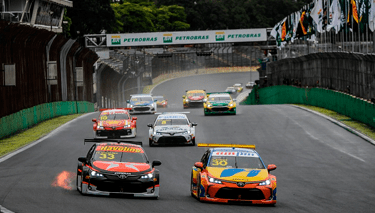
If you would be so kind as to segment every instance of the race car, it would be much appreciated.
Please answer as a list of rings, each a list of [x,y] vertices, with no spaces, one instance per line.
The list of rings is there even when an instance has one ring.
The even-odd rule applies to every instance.
[[[167,108],[168,106],[168,100],[163,97],[165,96],[153,96],[154,100],[155,101],[156,101],[157,106],[160,107]]]
[[[158,199],[159,195],[159,171],[153,167],[161,165],[161,162],[157,160],[150,162],[142,146],[142,142],[127,141],[112,139],[85,139],[85,143],[90,142],[95,142],[87,153],[86,157],[79,157],[78,161],[76,183],[77,189],[81,194],[102,195],[108,196],[111,195],[131,195],[135,197],[146,197]]]
[[[275,176],[270,174],[270,171],[277,169],[275,164],[269,164],[266,168],[260,156],[255,150],[255,145],[218,144],[198,144],[198,147],[209,147],[202,157],[200,162],[196,162],[192,168],[191,175],[191,195],[201,201],[218,202],[222,203],[237,202],[255,204],[265,204],[276,205],[277,180]]]
[[[205,103],[203,104],[204,106],[204,115],[219,114],[229,114],[236,115],[236,99],[232,99],[232,98],[229,93],[221,92],[217,92],[215,93],[207,93],[207,99]]]
[[[128,108],[116,108],[114,109],[100,109],[101,112],[98,119],[93,117],[92,121],[94,122],[93,126],[93,130],[94,138],[117,138],[136,137],[137,123],[137,117],[133,117],[129,115]]]
[[[229,94],[233,94],[237,93],[237,89],[233,87],[227,87],[225,91],[226,92],[231,93]]]
[[[166,112],[157,116],[156,120],[155,120],[154,124],[148,124],[149,130],[149,146],[162,145],[179,145],[177,144],[186,145],[190,145],[195,146],[195,141],[196,137],[195,132],[196,123],[192,123],[185,114],[181,113]]]
[[[157,105],[154,100],[152,96],[149,94],[132,94],[130,100],[127,100],[127,108],[130,108],[129,113],[133,114],[134,113],[153,113],[157,112]]]
[[[182,96],[183,100],[183,108],[193,107],[196,106],[201,107],[205,101],[206,94],[205,90],[186,90],[186,94]]]
[[[236,91],[239,93],[243,91],[243,88],[242,83],[237,83],[232,86],[236,89]]]
[[[249,82],[246,84],[246,88],[250,89],[254,87],[255,86],[255,82]]]

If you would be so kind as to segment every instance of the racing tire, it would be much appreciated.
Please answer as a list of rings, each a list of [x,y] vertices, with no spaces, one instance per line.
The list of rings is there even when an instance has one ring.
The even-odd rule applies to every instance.
[[[198,201],[202,202],[201,201],[201,196],[200,198],[201,190],[201,184],[200,175],[198,175],[197,186],[197,197],[196,197]]]
[[[78,188],[83,186],[81,186],[81,184],[79,182],[80,177],[79,176],[77,173],[76,178],[76,188],[79,193],[81,193],[82,189],[82,187],[81,190]]]
[[[190,188],[191,196],[195,198],[196,198],[196,197],[193,192],[193,173],[191,173],[191,184]]]
[[[149,146],[152,147],[154,146],[152,142],[153,141],[149,139]]]
[[[191,146],[195,146],[196,142],[195,144],[195,139],[196,138],[192,139],[192,143]]]

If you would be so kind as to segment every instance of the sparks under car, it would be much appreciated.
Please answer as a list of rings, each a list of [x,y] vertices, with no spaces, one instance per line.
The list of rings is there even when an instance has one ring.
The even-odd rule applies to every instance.
[[[129,115],[128,108],[117,108],[115,109],[100,109],[101,112],[98,119],[94,118],[91,120],[94,122],[93,127],[94,138],[119,138],[132,137],[136,137],[137,122],[137,117],[133,117]]]
[[[141,146],[142,142],[127,141],[111,139],[85,139],[85,142],[94,142],[94,144],[90,149],[85,157],[78,158],[77,177],[77,189],[81,194],[104,195],[132,195],[135,197],[146,197],[159,198],[159,171],[153,167],[161,165],[161,162],[157,160],[150,162],[144,150]]]
[[[266,167],[258,153],[255,150],[255,145],[217,144],[198,144],[198,147],[210,147],[203,155],[200,161],[195,163],[192,168],[191,177],[191,195],[201,201],[218,202],[222,203],[237,202],[245,202],[253,204],[268,204],[275,205],[277,188],[276,176],[270,174],[270,171],[277,169],[274,164],[270,164]]]

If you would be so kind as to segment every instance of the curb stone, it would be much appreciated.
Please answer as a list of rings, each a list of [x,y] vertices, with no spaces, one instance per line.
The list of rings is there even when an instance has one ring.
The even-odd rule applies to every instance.
[[[351,127],[350,127],[343,123],[338,121],[338,120],[332,118],[323,114],[309,109],[294,105],[289,105],[306,111],[307,111],[322,117],[341,127],[354,134],[360,137],[373,145],[375,145],[375,140],[374,140],[362,133],[358,131]]]

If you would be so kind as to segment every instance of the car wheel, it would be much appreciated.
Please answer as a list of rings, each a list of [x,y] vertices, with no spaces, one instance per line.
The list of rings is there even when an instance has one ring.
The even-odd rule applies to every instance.
[[[195,146],[195,139],[196,138],[192,139],[192,146]]]
[[[79,188],[81,187],[80,179],[81,179],[77,173],[76,181],[76,185],[77,191],[81,193],[82,189],[83,188]]]
[[[152,142],[153,141],[149,139],[149,145],[150,147],[154,146]]]
[[[197,186],[197,198],[200,202],[201,200],[201,196],[200,198],[201,190],[201,186],[200,175],[198,175]]]
[[[134,139],[136,137],[137,133],[137,129],[135,127],[134,132]]]
[[[191,174],[191,186],[190,189],[192,198],[193,197],[195,197],[195,195],[193,193],[193,171]]]

